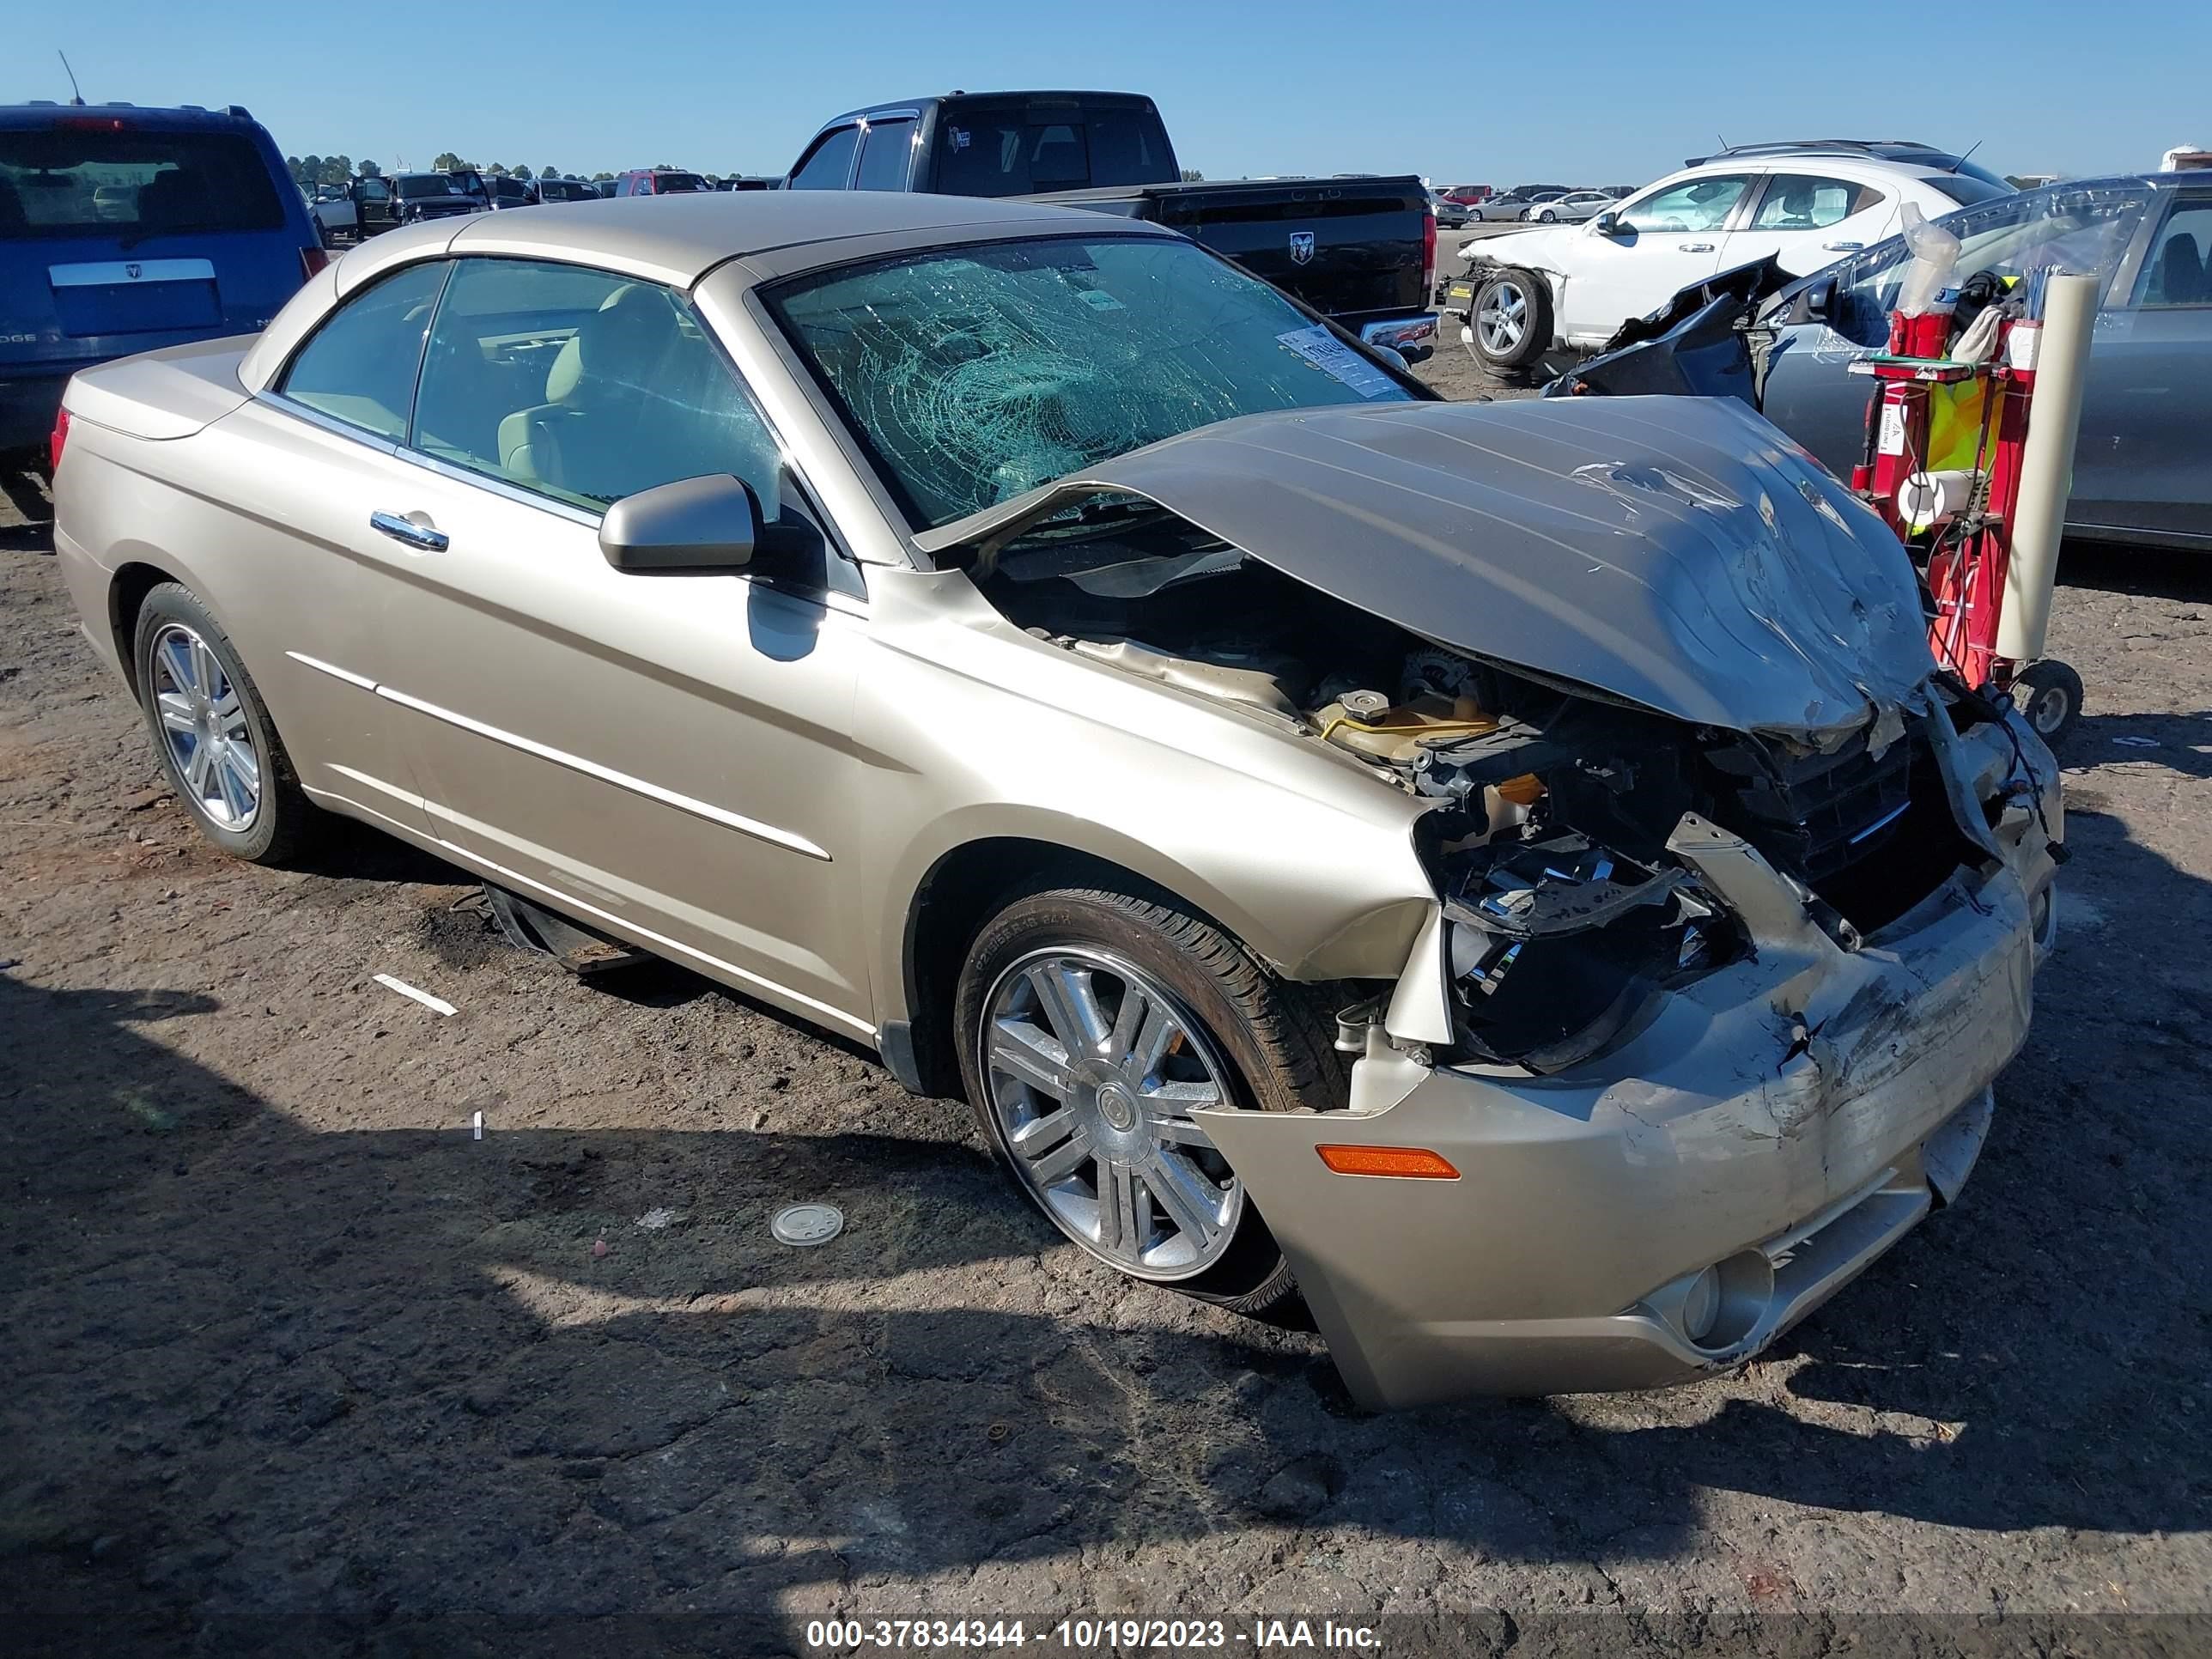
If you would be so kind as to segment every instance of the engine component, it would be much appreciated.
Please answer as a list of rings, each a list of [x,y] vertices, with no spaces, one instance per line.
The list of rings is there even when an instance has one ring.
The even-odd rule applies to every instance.
[[[1470,696],[1449,700],[1427,693],[1404,703],[1391,705],[1373,691],[1352,691],[1312,713],[1322,739],[1374,758],[1398,763],[1416,763],[1431,743],[1484,734],[1497,730],[1498,721],[1482,710]]]

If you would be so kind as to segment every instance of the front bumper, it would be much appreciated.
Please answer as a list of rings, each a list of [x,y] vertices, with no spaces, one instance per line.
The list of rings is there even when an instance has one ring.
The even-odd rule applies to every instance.
[[[1752,926],[1757,955],[1679,991],[1629,1043],[1578,1072],[1542,1079],[1421,1065],[1374,1036],[1346,1113],[1198,1113],[1280,1243],[1347,1386],[1366,1406],[1399,1408],[1474,1393],[1521,1395],[1664,1387],[1742,1362],[1835,1293],[1962,1184],[1989,1126],[1991,1081],[2026,1039],[2033,971],[2053,939],[2052,862],[2039,828],[2015,826],[2003,860],[1953,880],[1856,951],[1833,942],[1758,852],[1727,832],[1686,819],[1676,845]],[[1449,1161],[1456,1181],[1334,1175],[1316,1149],[1327,1145],[1425,1147]],[[1705,1268],[1718,1269],[1721,1312],[1701,1341],[1692,1341],[1683,1299]]]

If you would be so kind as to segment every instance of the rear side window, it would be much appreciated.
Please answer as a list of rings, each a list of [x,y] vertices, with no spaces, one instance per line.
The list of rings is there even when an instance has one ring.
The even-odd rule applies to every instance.
[[[1063,114],[1048,107],[962,103],[939,117],[937,188],[941,193],[993,197],[1049,191],[1168,182],[1174,179],[1165,132],[1156,112],[1144,106],[1070,108]]]
[[[684,300],[665,287],[580,266],[483,257],[458,261],[439,307],[426,352],[410,446],[443,462],[593,512],[629,494],[684,478],[731,472],[750,484],[769,518],[778,514],[778,448],[741,384]]]
[[[404,269],[345,302],[328,319],[293,359],[279,391],[297,403],[377,436],[399,442],[404,438],[425,337],[447,264],[435,262]]]
[[[284,215],[269,167],[253,139],[244,132],[117,130],[110,118],[82,117],[27,131],[0,131],[0,240],[63,235],[263,231],[283,228]]]
[[[1770,177],[1751,228],[1755,230],[1809,230],[1826,228],[1878,204],[1881,193],[1873,186],[1824,176],[1778,173]]]
[[[653,193],[673,193],[705,191],[705,181],[698,175],[687,173],[664,172],[652,175]]]
[[[915,124],[911,119],[875,123],[869,127],[864,142],[855,188],[865,191],[902,191],[907,185]]]
[[[840,128],[820,141],[791,178],[790,189],[843,189],[846,185],[860,134],[857,127]]]

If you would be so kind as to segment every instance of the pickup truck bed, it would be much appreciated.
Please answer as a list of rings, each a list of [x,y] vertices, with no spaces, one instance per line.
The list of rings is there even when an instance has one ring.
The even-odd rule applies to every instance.
[[[1427,313],[1427,270],[1434,234],[1423,228],[1428,211],[1425,191],[1417,177],[1181,183],[1038,193],[1036,198],[1168,225],[1236,261],[1350,330]]]
[[[1435,262],[1436,228],[1425,189],[1413,175],[1186,181],[1152,100],[1127,93],[1017,91],[920,99],[846,112],[823,125],[786,178],[787,189],[877,189],[977,196],[1016,196],[1162,224],[1177,230],[1239,264],[1369,342],[1425,356],[1436,325],[1429,307]]]

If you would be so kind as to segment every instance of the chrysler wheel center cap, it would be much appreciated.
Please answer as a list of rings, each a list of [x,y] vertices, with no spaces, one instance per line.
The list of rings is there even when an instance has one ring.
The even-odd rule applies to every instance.
[[[1138,1115],[1136,1103],[1125,1086],[1118,1083],[1109,1083],[1099,1088],[1097,1098],[1098,1109],[1108,1124],[1116,1130],[1126,1131],[1134,1127]]]

